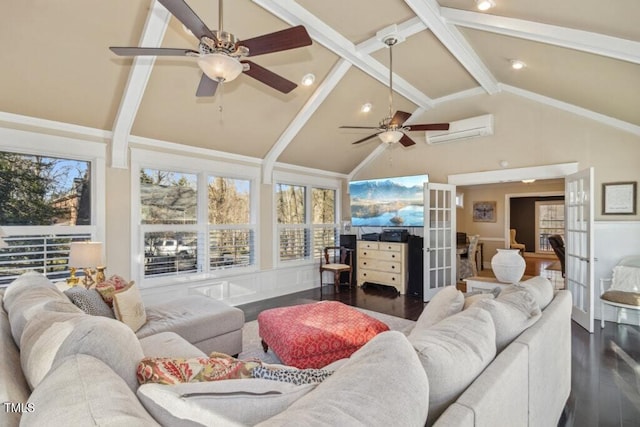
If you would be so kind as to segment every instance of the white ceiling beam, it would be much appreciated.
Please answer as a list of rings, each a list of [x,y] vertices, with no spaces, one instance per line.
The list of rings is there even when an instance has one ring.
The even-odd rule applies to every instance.
[[[304,25],[312,39],[346,60],[385,85],[389,85],[388,79],[389,69],[369,55],[370,46],[364,45],[363,51],[359,51],[357,47],[342,35],[312,14],[293,0],[251,0],[275,16],[292,25]],[[401,95],[420,107],[432,107],[434,101],[401,77],[394,74],[394,91]],[[404,30],[408,32],[413,31],[417,28],[415,21],[411,21]]]
[[[498,82],[455,26],[447,23],[441,16],[440,7],[435,0],[405,0],[405,2],[459,62],[484,89],[487,93],[492,94],[499,92]]]
[[[494,33],[563,47],[630,62],[640,64],[640,42],[623,39],[591,32],[535,22],[450,8],[441,8],[441,15],[447,22],[452,24]]]
[[[322,103],[338,84],[350,68],[352,64],[345,60],[340,60],[332,69],[327,76],[321,83],[279,138],[264,158],[262,173],[262,180],[263,184],[272,184],[273,169],[279,157]]]
[[[128,169],[128,142],[131,131],[155,61],[155,56],[136,56],[134,60],[113,126],[111,145],[111,167]],[[168,10],[158,2],[154,0],[148,14],[139,45],[146,47],[160,47],[171,16]]]
[[[630,133],[635,135],[640,136],[640,126],[592,111],[587,109],[536,93],[501,83],[500,86],[506,92],[514,94],[540,103],[546,105],[575,114]]]
[[[415,17],[397,25],[397,34],[399,38],[406,39],[414,35],[427,29],[426,25],[417,17]],[[366,55],[369,55],[381,49],[389,47],[384,42],[376,37],[373,37],[356,45],[356,52]]]

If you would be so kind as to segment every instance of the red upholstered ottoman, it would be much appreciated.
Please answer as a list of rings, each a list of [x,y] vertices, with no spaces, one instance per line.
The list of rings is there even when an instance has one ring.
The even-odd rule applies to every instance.
[[[269,346],[284,364],[301,368],[321,368],[336,360],[348,357],[377,334],[390,329],[386,324],[351,307],[336,301],[321,302],[266,310],[258,314],[259,333],[266,353]]]

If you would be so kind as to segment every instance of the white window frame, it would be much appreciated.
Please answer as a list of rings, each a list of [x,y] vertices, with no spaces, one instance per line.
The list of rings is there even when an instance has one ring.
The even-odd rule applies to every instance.
[[[61,226],[52,225],[44,226],[40,225],[28,226],[5,226],[0,224],[6,237],[13,235],[54,235],[85,234],[89,235],[91,240],[105,242],[106,204],[106,144],[74,138],[6,128],[0,128],[0,151],[28,155],[33,155],[91,162],[91,225]]]
[[[312,223],[312,188],[335,190],[335,222],[336,236],[339,232],[341,223],[341,201],[342,195],[341,191],[342,181],[338,178],[325,177],[305,175],[286,171],[274,171],[273,190],[272,194],[273,200],[272,204],[273,208],[273,237],[273,264],[279,267],[289,267],[314,263],[318,260],[313,253],[314,244],[313,240],[314,236],[313,232],[315,228],[319,228],[326,227],[326,224],[322,225]],[[308,251],[309,255],[304,259],[292,260],[280,260],[280,231],[284,228],[290,228],[291,226],[283,225],[278,223],[277,210],[277,184],[297,186],[302,186],[306,188],[305,195],[305,225],[294,225],[294,227],[307,229],[310,234],[310,239]]]
[[[259,219],[259,184],[260,171],[259,167],[175,154],[168,154],[139,148],[131,148],[131,229],[133,230],[131,240],[131,277],[135,277],[141,288],[146,288],[184,283],[194,283],[208,279],[244,274],[259,270],[259,250],[260,246],[258,229]],[[254,237],[253,264],[248,266],[225,269],[211,269],[209,262],[209,232],[212,228],[208,221],[208,180],[210,176],[249,180],[251,185],[250,216],[250,224],[237,226],[253,228]],[[141,224],[140,173],[141,169],[150,169],[193,174],[197,175],[197,192],[198,196],[197,223],[184,225],[178,224],[163,225],[153,224]],[[144,277],[144,232],[163,231],[169,230],[174,231],[195,231],[198,236],[198,271],[155,277]]]

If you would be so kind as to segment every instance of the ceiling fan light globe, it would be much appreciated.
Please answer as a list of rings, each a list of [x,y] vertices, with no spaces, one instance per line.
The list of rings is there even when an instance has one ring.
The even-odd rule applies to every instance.
[[[239,61],[232,57],[218,53],[200,55],[197,60],[198,65],[207,77],[215,81],[222,82],[228,82],[233,80],[238,77],[243,70],[243,65]]]
[[[388,144],[395,143],[399,142],[403,135],[404,135],[403,132],[395,130],[388,130],[386,131],[381,133],[377,136],[381,139],[381,141]]]

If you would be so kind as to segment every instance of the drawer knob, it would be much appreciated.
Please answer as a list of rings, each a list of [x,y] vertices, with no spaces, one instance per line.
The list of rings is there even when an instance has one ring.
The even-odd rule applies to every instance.
[[[395,254],[392,254],[392,258],[395,258]]]
[[[367,262],[364,262],[363,265],[367,265]]]
[[[362,253],[366,256],[367,254],[366,250],[365,252]]]
[[[395,277],[392,277],[392,281],[395,281],[396,280]]]
[[[395,269],[395,266],[391,266],[392,269]]]

